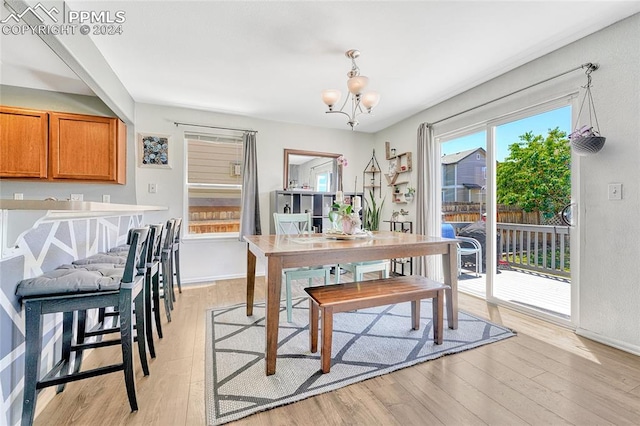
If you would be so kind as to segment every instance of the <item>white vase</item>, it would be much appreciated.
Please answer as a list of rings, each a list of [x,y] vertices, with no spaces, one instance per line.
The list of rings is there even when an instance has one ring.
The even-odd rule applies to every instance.
[[[342,220],[342,229],[343,233],[350,235],[354,234],[356,230],[351,218],[345,216]]]

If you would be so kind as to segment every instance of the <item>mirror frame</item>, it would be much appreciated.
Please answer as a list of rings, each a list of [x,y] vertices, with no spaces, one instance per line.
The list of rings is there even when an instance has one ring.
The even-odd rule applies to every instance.
[[[313,157],[320,157],[338,159],[342,154],[331,153],[290,149],[285,148],[284,151],[283,186],[284,190],[289,191],[289,170],[289,155],[299,155]],[[338,172],[338,176],[336,176],[336,188],[339,183],[341,178],[342,169],[339,165],[337,168]]]

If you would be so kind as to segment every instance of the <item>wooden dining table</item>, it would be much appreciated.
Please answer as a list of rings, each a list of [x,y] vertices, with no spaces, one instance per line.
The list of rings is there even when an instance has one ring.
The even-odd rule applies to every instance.
[[[275,374],[277,352],[280,311],[282,270],[286,268],[305,267],[387,259],[441,255],[444,275],[444,283],[451,287],[446,292],[447,319],[449,328],[454,329],[458,328],[457,261],[457,240],[451,239],[396,232],[380,231],[363,238],[341,239],[321,234],[299,235],[253,235],[243,237],[248,244],[247,257],[247,317],[253,314],[256,265],[257,257],[266,260],[265,275],[266,289],[265,326],[266,342],[265,353],[266,375]]]

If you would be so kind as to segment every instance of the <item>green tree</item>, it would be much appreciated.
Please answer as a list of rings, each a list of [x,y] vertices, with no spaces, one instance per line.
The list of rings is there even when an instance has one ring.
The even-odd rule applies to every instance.
[[[527,212],[537,212],[547,217],[559,212],[564,206],[570,202],[571,193],[571,155],[570,148],[566,133],[557,128],[549,130],[546,137],[528,132],[520,136],[520,141],[509,145],[509,155],[497,167],[497,200],[499,204],[517,205]]]

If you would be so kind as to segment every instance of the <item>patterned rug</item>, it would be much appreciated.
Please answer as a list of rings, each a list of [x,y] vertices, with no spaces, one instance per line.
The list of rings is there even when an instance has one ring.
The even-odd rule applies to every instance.
[[[253,317],[246,317],[245,304],[207,311],[206,378],[205,396],[208,425],[220,425],[262,411],[300,400],[419,363],[501,340],[515,335],[511,330],[463,312],[459,312],[459,329],[449,330],[445,319],[443,345],[434,345],[433,340],[430,299],[423,301],[421,308],[421,329],[411,331],[410,302],[344,313],[335,314],[331,372],[323,375],[320,370],[320,352],[313,354],[309,352],[308,299],[294,299],[293,323],[286,323],[286,311],[281,310],[278,354],[276,375],[265,376],[264,352],[265,344],[264,317],[264,304],[255,304]]]

